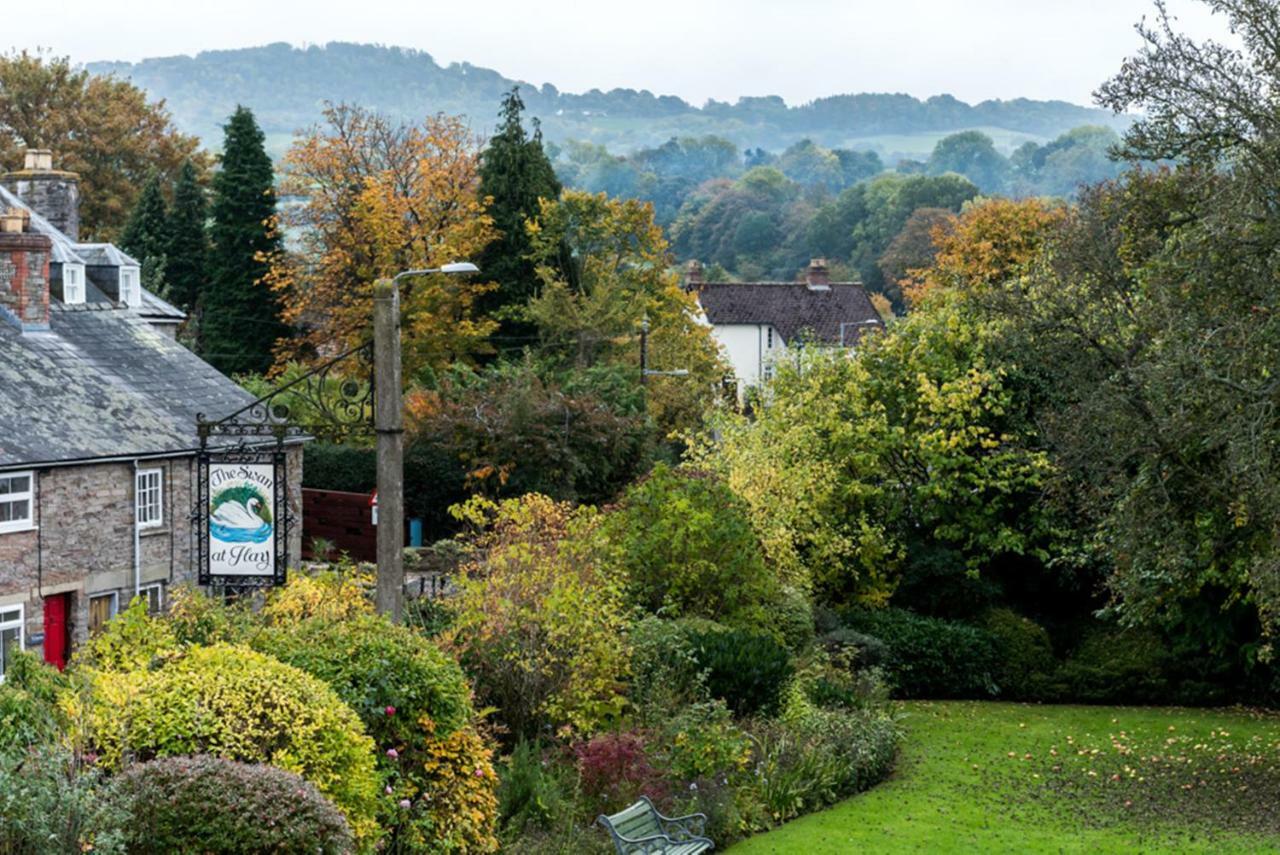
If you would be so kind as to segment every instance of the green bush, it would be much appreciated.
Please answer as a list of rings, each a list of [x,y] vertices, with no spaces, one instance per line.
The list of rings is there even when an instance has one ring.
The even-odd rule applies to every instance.
[[[736,715],[772,714],[777,711],[782,690],[792,675],[792,668],[788,652],[773,636],[759,631],[727,628],[716,630],[691,630],[689,640],[699,669],[703,672],[707,689],[712,697],[721,698]]]
[[[783,585],[780,590],[778,598],[769,609],[769,620],[790,651],[798,653],[805,650],[813,643],[815,635],[815,622],[812,604],[808,596],[803,592],[793,587]]]
[[[813,710],[798,718],[756,721],[751,727],[755,748],[753,762],[758,773],[750,782],[751,793],[763,809],[765,825],[777,824],[829,805],[843,798],[866,789],[884,779],[892,769],[899,738],[897,728],[891,719],[879,710],[859,711]]]
[[[467,682],[458,663],[417,632],[390,622],[384,615],[366,615],[337,620],[319,617],[265,629],[252,641],[253,647],[326,682],[356,713],[380,748],[420,746],[431,736],[444,738],[468,723],[472,715]],[[429,727],[420,723],[425,716]]]
[[[1036,700],[1096,704],[1137,703],[1167,703],[1172,689],[1167,676],[1171,663],[1165,646],[1160,637],[1153,632],[1142,630],[1122,630],[1111,627],[1094,627],[1087,631],[1081,642],[1052,676],[1038,681],[1035,690]]]
[[[306,445],[304,454],[303,487],[348,492],[366,493],[372,491],[376,485],[376,448],[337,444],[322,442],[311,442]]]
[[[1057,667],[1049,635],[1041,626],[1009,609],[991,609],[982,625],[994,640],[997,652],[996,669],[994,674],[1001,696],[1019,700],[1034,700],[1042,690],[1043,682]]]
[[[100,797],[101,774],[96,770],[83,765],[79,758],[62,746],[49,745],[36,748],[0,751],[0,851],[7,855],[42,855],[91,851],[103,855],[125,854],[124,835],[129,816]]]
[[[70,687],[70,679],[41,661],[37,655],[28,651],[18,651],[13,654],[4,680],[0,685],[0,752],[25,750],[30,747],[51,745],[66,728],[65,716],[58,706],[58,696]]]
[[[106,799],[129,815],[126,835],[128,851],[140,855],[197,852],[207,855],[237,855],[248,852],[295,853],[299,855],[325,855],[351,852],[353,845],[351,832],[341,813],[311,784],[295,774],[267,765],[242,763],[206,756],[164,758],[132,766],[112,780]]]
[[[841,627],[825,633],[817,639],[818,646],[832,656],[844,656],[855,668],[872,668],[887,665],[890,652],[884,642],[873,636],[845,627]]]
[[[358,714],[377,746],[378,764],[389,791],[379,801],[379,822],[389,833],[394,851],[413,852],[433,850],[446,844],[446,837],[470,851],[484,851],[493,833],[496,780],[489,766],[489,749],[482,740],[461,735],[473,716],[469,687],[458,663],[416,630],[391,623],[386,617],[360,613],[353,616],[315,617],[268,627],[252,641],[256,648],[325,681]],[[461,825],[440,814],[446,803],[442,788],[446,787],[466,805],[468,818],[478,820]],[[466,768],[463,777],[455,774],[457,768]]]
[[[234,760],[268,763],[301,774],[342,809],[358,840],[371,843],[378,833],[373,819],[380,783],[374,766],[374,746],[354,712],[321,680],[265,655],[246,648],[220,644],[207,647],[195,647],[165,660],[161,668],[116,672],[91,672],[92,690],[87,719],[89,739],[105,769],[120,769],[128,759],[145,761],[160,757],[207,753]]]
[[[889,651],[886,669],[897,696],[907,698],[981,698],[993,696],[998,688],[994,679],[997,666],[996,642],[988,632],[970,625],[917,615],[897,608],[848,610],[843,616],[850,627],[880,639]]]
[[[629,597],[641,609],[668,617],[699,616],[738,626],[761,627],[782,637],[772,618],[772,609],[780,600],[780,586],[769,570],[742,501],[715,477],[658,464],[647,478],[627,490],[618,509],[606,515],[599,531],[613,561],[627,576]]]
[[[706,698],[707,694],[700,666],[690,639],[687,622],[666,620],[648,615],[633,626],[630,636],[631,652],[630,684],[627,695],[642,721],[651,718],[661,719],[669,713]]]

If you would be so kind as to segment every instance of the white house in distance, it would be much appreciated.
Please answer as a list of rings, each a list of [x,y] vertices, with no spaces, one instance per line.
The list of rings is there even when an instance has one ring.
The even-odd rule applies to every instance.
[[[803,344],[852,348],[868,330],[884,328],[882,320],[859,282],[830,282],[825,258],[812,259],[803,282],[703,282],[701,263],[691,260],[686,269],[685,288],[695,294],[704,318],[734,371],[739,395],[771,376],[772,366],[786,350]]]

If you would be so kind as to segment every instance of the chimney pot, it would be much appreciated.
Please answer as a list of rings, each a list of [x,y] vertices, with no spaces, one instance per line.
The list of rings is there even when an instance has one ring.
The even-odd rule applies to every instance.
[[[51,150],[45,149],[28,149],[25,153],[24,166],[25,171],[52,171],[52,154]]]
[[[0,185],[21,199],[25,206],[41,216],[72,241],[79,242],[79,177],[76,173],[54,170],[52,166],[52,152],[47,149],[28,149],[25,154],[23,170],[0,175]]]
[[[11,208],[2,215],[0,215],[0,232],[7,234],[19,234],[25,231],[28,218],[27,212],[19,208]]]
[[[809,288],[813,290],[825,290],[829,289],[830,281],[826,258],[812,258],[806,273],[806,282]]]
[[[685,285],[685,291],[695,291],[704,283],[703,270],[703,266],[700,261],[695,259],[689,261],[686,266]]]
[[[22,221],[10,212],[2,216],[5,226],[0,232],[0,322],[9,322],[24,332],[49,329],[49,278],[52,243],[49,237],[37,232],[8,232],[9,224],[15,220]]]

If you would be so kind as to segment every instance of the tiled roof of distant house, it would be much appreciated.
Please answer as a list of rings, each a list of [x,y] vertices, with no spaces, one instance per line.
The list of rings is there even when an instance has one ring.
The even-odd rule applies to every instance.
[[[787,343],[803,339],[834,345],[853,345],[866,330],[883,326],[881,318],[859,282],[827,282],[825,264],[816,258],[810,268],[807,280],[798,282],[741,282],[707,283],[691,281],[689,287],[695,290],[708,322],[715,326],[742,324],[773,326]]]

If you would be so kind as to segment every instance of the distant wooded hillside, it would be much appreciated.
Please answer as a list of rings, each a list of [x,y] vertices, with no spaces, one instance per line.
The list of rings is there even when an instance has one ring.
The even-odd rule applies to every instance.
[[[282,43],[259,47],[144,60],[138,63],[106,62],[89,64],[89,71],[125,77],[167,102],[178,125],[216,147],[221,141],[220,126],[240,103],[251,107],[267,134],[270,148],[278,155],[295,132],[317,121],[324,101],[355,103],[400,117],[417,117],[436,112],[467,115],[478,132],[487,132],[494,123],[501,94],[518,84],[531,116],[539,117],[548,140],[576,139],[599,143],[621,153],[676,137],[714,133],[744,148],[757,147],[778,152],[804,137],[826,146],[875,150],[887,161],[928,153],[941,134],[980,127],[1006,152],[1027,141],[1043,142],[1081,124],[1123,127],[1129,120],[1103,111],[1058,101],[985,101],[973,106],[946,95],[920,100],[905,94],[869,93],[835,95],[790,108],[778,96],[744,97],[733,104],[713,100],[699,108],[677,97],[627,89],[565,94],[549,83],[536,85],[465,63],[440,66],[428,53],[406,49],[344,43],[298,48]]]

